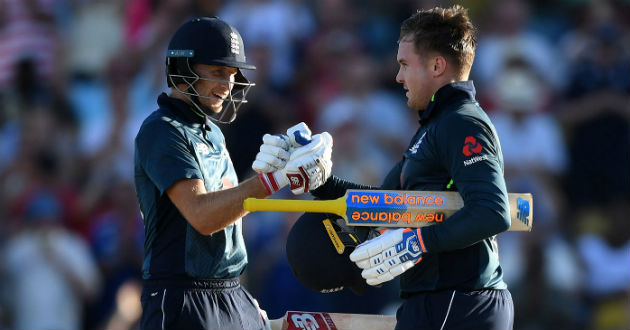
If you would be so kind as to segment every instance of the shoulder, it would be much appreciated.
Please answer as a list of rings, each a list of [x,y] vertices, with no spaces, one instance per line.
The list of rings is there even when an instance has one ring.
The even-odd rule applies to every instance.
[[[222,131],[219,126],[218,126],[213,122],[208,120],[207,124],[210,128],[209,133],[209,138],[214,142],[222,143],[225,144],[225,137]]]
[[[447,145],[459,148],[470,142],[475,145],[477,141],[497,152],[500,148],[498,141],[498,136],[494,127],[486,113],[475,102],[466,102],[458,105],[453,109],[441,117],[436,125],[436,134],[441,145]]]
[[[183,124],[169,111],[160,108],[152,113],[143,121],[136,137],[136,140],[152,139],[150,140],[158,139],[162,136],[169,135],[164,133],[173,132],[183,132]]]
[[[443,131],[446,133],[452,133],[458,130],[483,129],[491,133],[491,123],[489,118],[480,106],[475,102],[471,102],[467,101],[456,104],[447,112],[442,116],[439,119],[437,126],[438,131]]]

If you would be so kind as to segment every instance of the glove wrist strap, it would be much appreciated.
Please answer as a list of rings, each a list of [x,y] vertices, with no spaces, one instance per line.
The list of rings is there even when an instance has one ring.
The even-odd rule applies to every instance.
[[[271,195],[277,191],[281,189],[288,184],[288,180],[286,179],[283,180],[281,172],[271,172],[267,173],[258,173],[258,177],[261,182],[267,191],[267,195]]]

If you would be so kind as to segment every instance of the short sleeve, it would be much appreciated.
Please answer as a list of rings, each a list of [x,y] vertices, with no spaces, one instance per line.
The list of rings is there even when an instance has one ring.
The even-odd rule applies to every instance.
[[[154,120],[150,122],[145,122],[141,128],[136,138],[135,144],[136,152],[136,160],[149,178],[156,186],[162,195],[174,182],[183,179],[203,178],[201,171],[193,150],[183,132],[178,129],[165,120]]]

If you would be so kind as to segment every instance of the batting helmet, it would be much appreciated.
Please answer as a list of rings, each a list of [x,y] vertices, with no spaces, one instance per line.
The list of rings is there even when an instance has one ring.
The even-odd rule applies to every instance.
[[[176,88],[180,92],[189,96],[192,103],[198,110],[219,122],[226,123],[232,122],[236,117],[238,109],[242,104],[247,102],[246,96],[250,88],[254,85],[242,74],[241,69],[255,70],[255,66],[247,63],[242,39],[238,31],[232,26],[216,17],[203,17],[193,19],[183,24],[175,33],[169,42],[166,60],[166,73],[168,86]],[[216,96],[200,96],[193,85],[199,80],[207,80],[227,83],[231,87],[227,102],[224,106],[232,109],[232,114],[226,118],[226,111],[222,111],[220,118],[214,118],[215,114],[200,103],[198,98],[216,98]],[[193,64],[202,64],[235,67],[237,71],[234,82],[200,77],[193,69]],[[186,88],[182,90],[177,85],[185,84]]]
[[[344,220],[332,214],[306,213],[298,219],[289,232],[286,244],[286,250],[288,261],[293,273],[300,283],[312,290],[324,293],[339,291],[344,288],[348,288],[358,295],[363,295],[368,285],[361,275],[361,270],[349,259],[349,255],[357,245],[376,232],[368,227],[355,227],[339,226]]]

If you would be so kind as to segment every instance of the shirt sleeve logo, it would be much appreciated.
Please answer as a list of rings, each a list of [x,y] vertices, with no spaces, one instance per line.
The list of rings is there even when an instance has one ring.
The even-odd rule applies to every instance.
[[[481,144],[477,142],[477,140],[473,136],[469,136],[465,138],[464,146],[462,152],[465,156],[469,157],[482,152],[483,148]],[[484,160],[488,160],[488,155],[478,155],[471,158],[467,159],[463,161],[464,166],[468,166]]]
[[[209,155],[210,153],[210,151],[207,145],[203,143],[197,143],[196,146],[196,148],[201,155]]]
[[[480,153],[483,149],[481,144],[477,142],[477,141],[473,136],[469,136],[465,138],[465,143],[462,151],[464,155],[468,157],[472,155],[473,153],[476,154]]]

